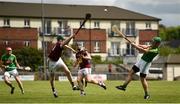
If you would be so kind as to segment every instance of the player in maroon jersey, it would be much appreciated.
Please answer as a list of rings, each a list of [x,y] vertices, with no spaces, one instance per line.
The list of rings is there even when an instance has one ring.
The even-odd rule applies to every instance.
[[[91,57],[89,53],[88,54],[87,50],[81,50],[77,52],[76,55],[76,62],[74,67],[77,65],[79,65],[80,69],[78,71],[78,75],[77,79],[80,91],[80,93],[82,96],[86,95],[84,91],[82,82],[83,78],[85,78],[85,82],[86,81],[89,83],[95,84],[100,86],[104,88],[105,90],[106,88],[106,87],[104,83],[102,82],[104,81],[98,81],[91,78],[91,65],[90,60],[91,62]]]
[[[55,46],[53,48],[48,56],[49,60],[49,64],[50,78],[50,82],[54,97],[58,97],[57,91],[56,91],[54,83],[55,77],[55,71],[60,68],[62,68],[64,71],[69,81],[72,86],[73,90],[76,90],[76,86],[74,84],[74,82],[73,82],[71,73],[66,65],[63,61],[61,57],[62,56],[62,52],[64,48],[67,48],[73,51],[76,51],[74,50],[70,47],[67,45],[72,38],[74,36],[70,36],[68,39],[64,40],[65,39],[61,36],[58,36],[57,38],[57,42]]]

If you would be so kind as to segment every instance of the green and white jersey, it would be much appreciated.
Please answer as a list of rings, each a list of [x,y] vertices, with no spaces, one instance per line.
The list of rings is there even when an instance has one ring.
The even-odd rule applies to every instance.
[[[147,62],[149,63],[152,62],[152,61],[154,58],[155,57],[158,55],[159,51],[159,49],[157,48],[151,48],[146,54],[145,52],[141,58],[142,59]]]
[[[2,63],[8,67],[9,68],[4,69],[7,71],[11,71],[15,69],[16,69],[16,63],[15,65],[16,56],[12,54],[8,55],[9,54],[4,54],[1,58],[1,60],[4,62]]]

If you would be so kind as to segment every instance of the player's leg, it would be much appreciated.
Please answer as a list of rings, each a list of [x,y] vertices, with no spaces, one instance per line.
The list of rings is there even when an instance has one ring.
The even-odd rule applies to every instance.
[[[131,81],[133,76],[136,72],[139,72],[139,68],[135,65],[134,65],[131,70],[130,70],[126,79],[124,83],[122,84],[124,85],[116,86],[117,89],[125,91],[126,89],[126,88]]]
[[[82,96],[86,95],[84,91],[82,80],[83,80],[83,76],[81,70],[79,70],[78,73],[77,80],[80,91],[80,95]]]
[[[53,94],[55,98],[58,97],[58,94],[55,88],[55,72],[50,72],[50,82],[51,88],[53,92]]]
[[[72,89],[75,90],[78,88],[74,85],[73,79],[72,81],[72,76],[70,71],[63,61],[62,60],[62,59],[59,60],[60,64],[60,65],[63,69],[69,81],[72,86]]]
[[[103,88],[106,89],[106,86],[103,81],[99,81],[91,78],[91,71],[90,73],[91,69],[92,68],[84,68],[83,71],[84,69],[83,73],[85,76],[85,80],[86,82],[98,85]]]
[[[140,77],[141,81],[144,91],[145,95],[144,94],[144,99],[149,99],[150,97],[149,93],[148,92],[148,84],[146,78],[146,74],[140,73]]]
[[[55,72],[58,67],[55,61],[54,63],[53,61],[49,60],[49,64],[48,62],[49,67],[50,79],[50,83],[53,94],[56,99],[58,96],[58,94],[55,88],[55,81],[54,83],[55,79]]]
[[[24,94],[24,92],[23,85],[21,81],[18,73],[16,69],[15,69],[11,71],[11,75],[14,76],[15,79],[18,84],[19,88],[21,89],[21,93]]]
[[[9,93],[13,94],[14,92],[15,87],[14,87],[9,79],[10,77],[10,73],[6,71],[4,74],[4,82],[11,88],[11,92]]]
[[[17,82],[20,89],[21,89],[21,93],[24,94],[24,90],[23,85],[20,79],[19,75],[14,77]]]
[[[146,77],[149,71],[149,69],[151,65],[151,63],[146,63],[148,62],[143,61],[143,64],[140,66],[142,67],[140,71],[140,78],[144,91],[145,95],[144,93],[144,99],[149,99],[150,97],[149,93],[148,92],[148,84],[146,80]]]

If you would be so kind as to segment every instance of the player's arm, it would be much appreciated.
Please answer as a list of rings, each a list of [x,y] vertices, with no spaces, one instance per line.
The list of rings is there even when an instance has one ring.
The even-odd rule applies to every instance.
[[[143,48],[146,49],[150,48],[152,46],[148,45],[141,45],[139,44],[138,46]]]
[[[18,70],[19,69],[21,68],[18,62],[17,61],[16,56],[14,60],[14,61]]]
[[[67,45],[63,46],[71,50],[75,53],[77,53],[73,48]]]
[[[90,60],[91,58],[90,54],[86,51],[85,52],[86,55],[84,56],[83,54],[82,58],[84,59],[86,59]]]
[[[140,46],[135,44],[136,43],[131,43],[131,45],[141,52],[145,53],[149,51],[149,48],[144,48]]]
[[[6,68],[6,65],[3,64],[4,62],[1,57],[0,63],[0,67],[4,69]]]
[[[70,41],[75,35],[73,34],[65,40],[64,41],[62,45],[62,46],[67,45]]]

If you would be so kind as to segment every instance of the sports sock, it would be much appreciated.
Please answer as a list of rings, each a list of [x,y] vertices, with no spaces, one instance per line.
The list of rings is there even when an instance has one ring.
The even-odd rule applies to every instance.
[[[55,90],[55,88],[52,88],[53,93]]]
[[[74,82],[71,82],[72,88],[74,86]]]
[[[145,91],[145,95],[148,95],[148,93],[149,92]]]

